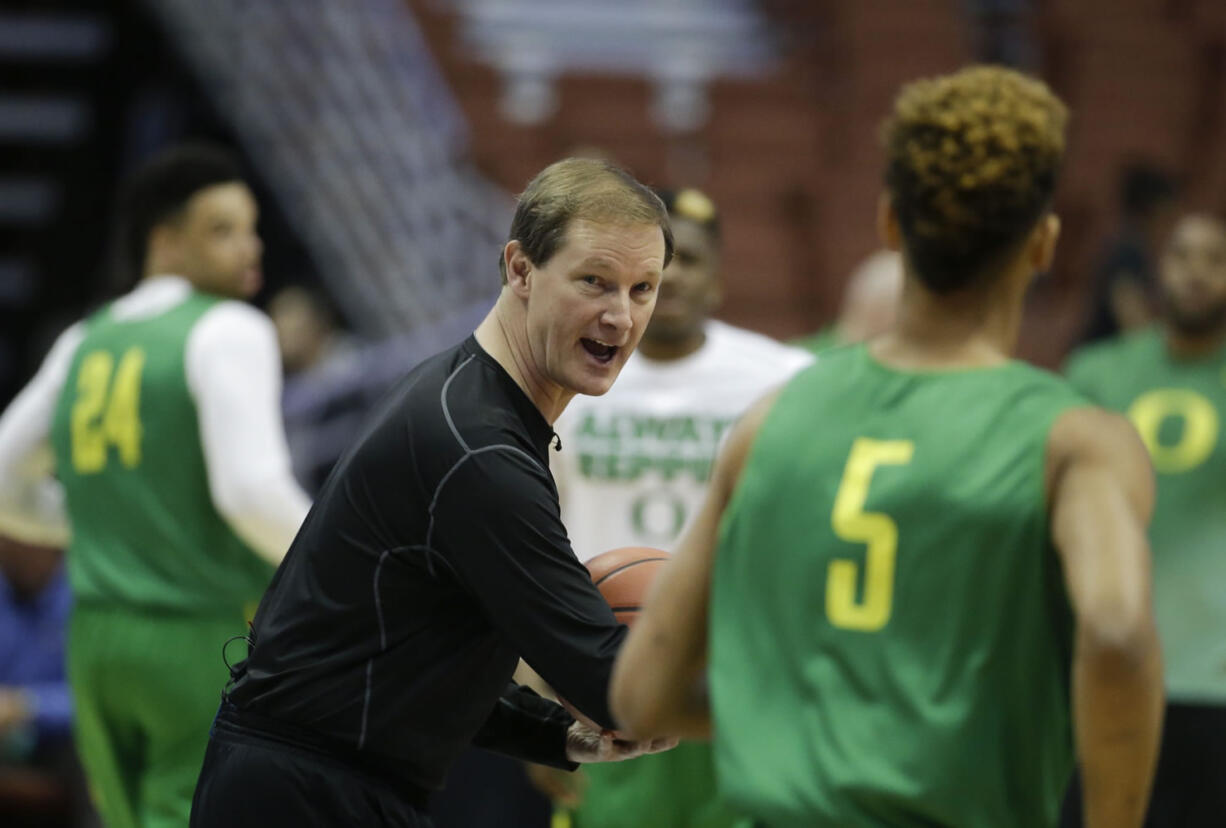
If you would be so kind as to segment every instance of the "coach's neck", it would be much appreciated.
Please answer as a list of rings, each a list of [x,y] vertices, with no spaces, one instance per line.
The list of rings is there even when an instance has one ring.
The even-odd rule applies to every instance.
[[[501,365],[539,410],[551,426],[575,394],[548,378],[544,365],[539,363],[532,350],[528,335],[526,304],[508,285],[504,285],[495,305],[476,329],[474,335],[481,347]]]

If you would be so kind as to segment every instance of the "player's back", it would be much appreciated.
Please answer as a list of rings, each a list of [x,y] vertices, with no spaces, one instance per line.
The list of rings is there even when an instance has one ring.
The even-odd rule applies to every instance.
[[[711,681],[721,789],[735,805],[775,828],[790,826],[1033,826],[1053,824],[1073,764],[1068,691],[1071,621],[1057,557],[1050,545],[1044,491],[1045,450],[1049,429],[1060,412],[1084,403],[1061,379],[1017,362],[987,369],[918,373],[889,370],[859,346],[832,352],[785,387],[757,436],[722,524],[712,600]]]
[[[83,323],[84,338],[76,350],[54,416],[51,437],[73,531],[67,563],[76,601],[89,605],[137,607],[146,610],[230,615],[259,599],[272,571],[238,538],[214,508],[210,494],[196,408],[188,382],[185,360],[188,340],[196,323],[221,300],[201,293],[188,292],[183,300],[158,313],[130,318],[117,315],[113,304],[102,308]]]

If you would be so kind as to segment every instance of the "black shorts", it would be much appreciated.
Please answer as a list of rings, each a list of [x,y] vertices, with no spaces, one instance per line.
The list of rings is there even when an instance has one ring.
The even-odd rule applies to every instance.
[[[360,826],[387,826],[391,828],[434,828],[425,810],[425,796],[418,791],[399,790],[391,781],[375,777],[324,753],[265,734],[242,729],[219,718],[213,728],[193,800],[190,828],[274,828],[278,826],[317,826],[321,828]]]
[[[1145,828],[1209,828],[1226,825],[1226,706],[1176,704],[1166,708],[1161,749]],[[1075,778],[1064,806],[1062,828],[1079,828],[1082,824],[1080,781]]]

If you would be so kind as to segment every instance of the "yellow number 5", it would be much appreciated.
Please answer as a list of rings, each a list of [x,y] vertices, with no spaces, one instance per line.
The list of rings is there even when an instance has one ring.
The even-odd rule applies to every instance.
[[[880,465],[905,465],[911,461],[915,449],[912,441],[896,440],[886,441],[858,438],[853,444],[835,501],[832,517],[833,530],[839,538],[849,542],[866,544],[863,598],[857,601],[858,564],[852,560],[838,559],[829,563],[826,596],[826,612],[831,623],[842,628],[870,632],[882,629],[890,621],[898,531],[895,523],[888,515],[863,511],[874,471]]]
[[[105,351],[93,351],[82,358],[77,378],[77,396],[72,408],[70,425],[72,464],[79,474],[100,473],[106,466],[108,445],[115,445],[120,462],[126,467],[133,468],[140,464],[142,430],[139,416],[140,382],[145,360],[144,349],[132,348],[123,354],[116,371],[112,355]]]

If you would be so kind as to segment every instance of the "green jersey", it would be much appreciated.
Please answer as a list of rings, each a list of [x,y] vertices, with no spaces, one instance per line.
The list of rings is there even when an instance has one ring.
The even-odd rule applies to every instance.
[[[820,355],[834,348],[842,347],[846,344],[841,339],[837,325],[831,324],[814,333],[791,341],[791,345],[806,350],[815,355]]]
[[[1226,443],[1220,429],[1226,414],[1226,347],[1203,359],[1183,360],[1170,356],[1159,328],[1152,328],[1082,349],[1069,361],[1068,378],[1093,401],[1129,416],[1150,453],[1157,479],[1156,500],[1150,533],[1153,556],[1155,612],[1163,650],[1169,697],[1189,703],[1226,703]]]
[[[1017,361],[986,369],[917,373],[892,370],[875,361],[862,344],[830,352],[786,386],[758,433],[721,525],[710,615],[710,678],[720,789],[733,806],[775,828],[826,826],[1054,826],[1073,763],[1068,689],[1072,624],[1059,561],[1050,542],[1044,486],[1045,452],[1051,425],[1062,412],[1085,403],[1063,380]]]
[[[150,318],[118,321],[107,306],[85,321],[84,338],[75,353],[52,421],[51,440],[73,530],[66,566],[77,603],[152,611],[232,616],[257,603],[271,577],[272,569],[241,541],[217,513],[211,499],[195,404],[187,383],[185,356],[189,333],[202,315],[220,300],[194,292],[183,303]]]

